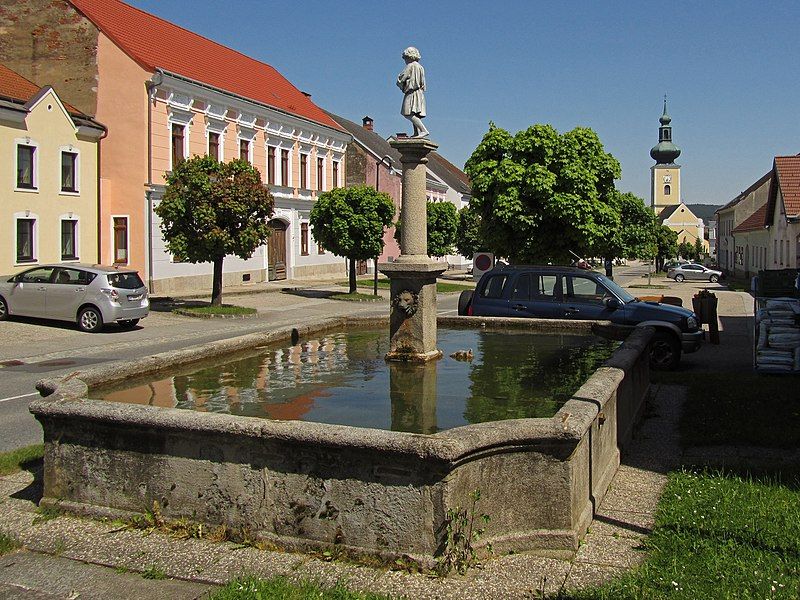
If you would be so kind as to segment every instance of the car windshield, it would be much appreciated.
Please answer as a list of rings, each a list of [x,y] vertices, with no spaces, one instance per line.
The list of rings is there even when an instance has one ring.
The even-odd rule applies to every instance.
[[[631,302],[636,299],[629,293],[612,280],[599,274],[598,280],[608,289],[625,303]]]
[[[124,272],[122,273],[110,273],[107,275],[109,283],[113,288],[133,290],[144,287],[144,284],[136,272]]]

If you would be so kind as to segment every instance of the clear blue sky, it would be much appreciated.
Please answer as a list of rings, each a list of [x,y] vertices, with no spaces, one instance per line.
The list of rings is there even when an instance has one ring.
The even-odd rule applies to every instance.
[[[272,65],[322,107],[359,123],[364,114],[374,117],[376,130],[384,136],[411,128],[399,112],[402,97],[394,82],[403,65],[400,52],[410,44],[420,49],[428,83],[426,124],[444,156],[462,167],[492,121],[513,133],[536,123],[551,123],[561,132],[579,125],[592,127],[623,167],[619,189],[636,193],[649,203],[649,150],[656,142],[663,95],[667,92],[675,142],[681,149],[683,199],[688,203],[724,204],[770,169],[773,156],[800,153],[800,64],[797,39],[800,28],[800,4],[795,0],[778,2],[710,1],[561,2],[444,0],[409,2],[234,0],[128,0],[134,5]]]

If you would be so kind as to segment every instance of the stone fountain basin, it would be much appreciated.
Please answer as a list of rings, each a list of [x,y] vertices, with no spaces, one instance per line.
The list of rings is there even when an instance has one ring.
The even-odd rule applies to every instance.
[[[40,381],[37,387],[44,397],[31,403],[30,409],[43,426],[45,443],[43,504],[86,516],[124,518],[150,510],[156,501],[167,519],[188,518],[291,550],[332,550],[356,556],[367,555],[391,561],[403,556],[430,568],[441,549],[448,510],[469,506],[471,491],[482,492],[477,510],[492,517],[478,546],[491,542],[496,552],[534,551],[544,555],[565,557],[573,555],[610,483],[645,403],[649,380],[649,364],[646,349],[653,332],[648,328],[637,329],[552,418],[520,419],[474,424],[427,435],[299,421],[279,421],[86,399],[88,389],[210,358],[223,357],[291,337],[294,330],[287,328],[160,354],[149,358],[76,371],[64,377]],[[438,318],[439,325],[450,327],[503,327],[541,332],[590,332],[593,322],[473,317]],[[386,325],[386,318],[341,318],[314,322],[295,330],[303,337],[345,327]]]

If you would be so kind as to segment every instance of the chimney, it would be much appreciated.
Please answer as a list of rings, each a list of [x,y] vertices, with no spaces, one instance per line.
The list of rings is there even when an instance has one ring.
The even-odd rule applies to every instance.
[[[368,116],[364,116],[362,120],[362,124],[365,129],[369,131],[373,131],[373,124],[374,122],[372,118]]]

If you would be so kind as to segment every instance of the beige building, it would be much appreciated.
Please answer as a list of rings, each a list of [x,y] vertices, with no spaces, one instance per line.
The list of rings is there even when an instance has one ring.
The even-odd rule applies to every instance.
[[[98,181],[97,162],[99,141],[105,133],[104,128],[72,107],[63,103],[51,86],[41,88],[0,64],[0,154],[4,167],[0,172],[1,205],[3,233],[0,238],[0,273],[15,273],[32,265],[43,263],[98,262]]]
[[[695,215],[686,204],[682,203],[664,208],[659,215],[659,219],[662,224],[667,226],[678,234],[677,243],[680,244],[685,242],[694,245],[698,238],[706,251],[708,248],[708,240],[705,239],[705,228],[703,220]]]
[[[800,269],[800,155],[774,157],[772,170],[729,203],[716,212],[721,226],[720,265],[725,271],[741,277],[748,277],[762,270]]]
[[[768,244],[761,235],[767,232],[764,226],[768,198],[773,175],[771,170],[716,212],[718,225],[717,258],[719,267],[726,273],[745,278],[750,274],[766,268],[767,261],[766,257]]]

